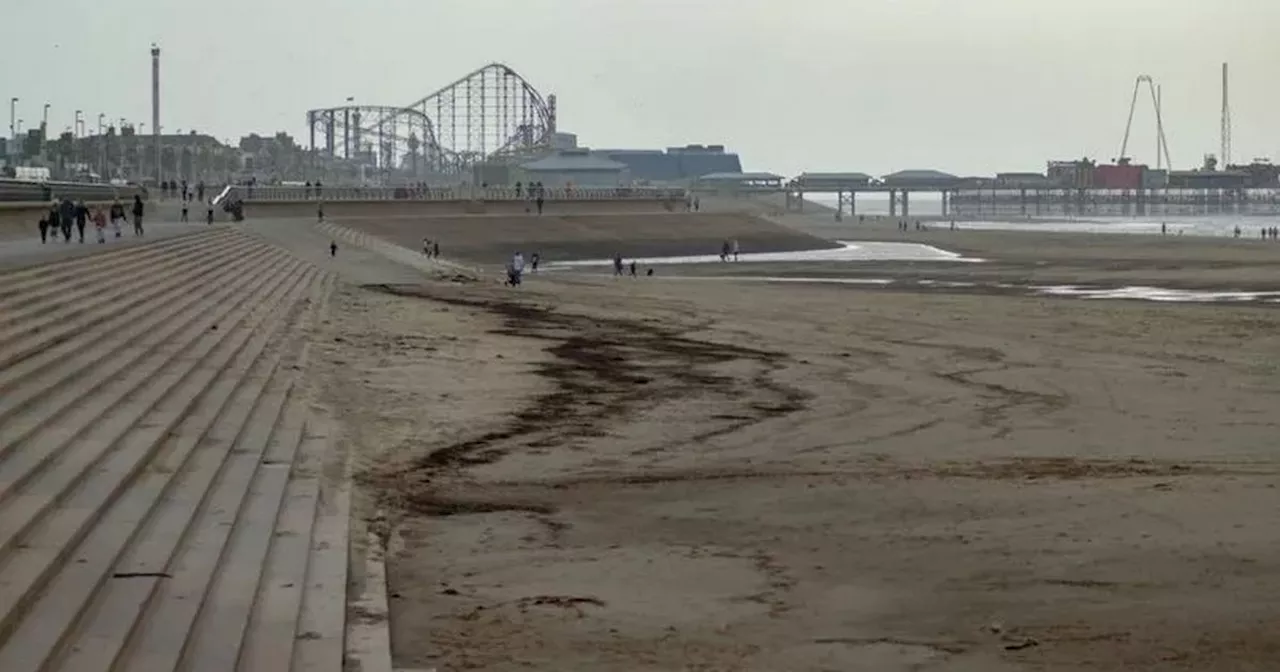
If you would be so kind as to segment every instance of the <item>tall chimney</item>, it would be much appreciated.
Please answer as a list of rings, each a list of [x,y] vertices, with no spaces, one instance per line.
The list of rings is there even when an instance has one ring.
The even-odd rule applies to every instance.
[[[162,178],[161,157],[160,99],[160,49],[154,42],[151,47],[152,67],[152,123],[155,158],[155,177],[157,188]]]
[[[1232,124],[1229,97],[1229,85],[1228,64],[1224,62],[1222,66],[1222,86],[1221,135],[1221,146],[1219,159],[1223,170],[1232,163]]]

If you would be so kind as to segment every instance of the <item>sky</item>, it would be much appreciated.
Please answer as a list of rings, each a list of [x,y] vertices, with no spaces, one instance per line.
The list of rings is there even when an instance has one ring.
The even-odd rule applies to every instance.
[[[723,145],[741,154],[745,168],[794,175],[804,171],[858,171],[878,175],[904,169],[933,168],[964,176],[1008,171],[1043,171],[1047,160],[1083,157],[1108,160],[1118,155],[1136,76],[1148,74],[1162,87],[1165,134],[1175,168],[1193,168],[1219,147],[1221,63],[1230,62],[1234,159],[1268,157],[1280,163],[1280,52],[1280,0],[642,0],[153,0],[11,0],[3,10],[7,66],[0,68],[0,101],[19,96],[18,115],[30,129],[49,102],[51,133],[71,126],[76,108],[95,126],[99,115],[150,122],[150,43],[159,43],[162,55],[162,126],[166,131],[195,129],[224,139],[283,130],[304,141],[307,109],[342,105],[347,96],[368,104],[407,105],[490,61],[508,64],[544,94],[558,95],[560,129],[578,134],[581,145],[600,147],[657,148],[694,143]],[[1145,91],[1134,116],[1129,154],[1138,162],[1155,163],[1154,107]],[[71,30],[41,29],[71,21]]]

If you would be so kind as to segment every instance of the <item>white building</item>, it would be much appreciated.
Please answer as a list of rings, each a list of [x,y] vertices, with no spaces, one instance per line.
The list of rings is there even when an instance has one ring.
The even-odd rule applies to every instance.
[[[520,166],[521,172],[527,182],[541,182],[546,188],[581,187],[613,187],[626,185],[630,182],[629,172],[625,164],[602,157],[592,155],[586,148],[562,151]]]

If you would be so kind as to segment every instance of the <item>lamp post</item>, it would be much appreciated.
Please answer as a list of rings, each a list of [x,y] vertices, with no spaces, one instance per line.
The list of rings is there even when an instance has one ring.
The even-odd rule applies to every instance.
[[[99,152],[99,176],[104,177],[107,173],[107,137],[105,131],[105,113],[99,113],[98,118]]]
[[[145,155],[142,149],[142,138],[145,134],[146,122],[139,122],[133,139],[138,161],[138,179],[142,179],[145,174]]]
[[[16,105],[19,101],[19,97],[12,97],[10,103],[10,136],[16,139],[17,135],[16,124]]]
[[[73,134],[74,136],[73,146],[74,150],[73,162],[77,164],[81,162],[81,140],[84,131],[83,114],[83,110],[75,110]]]

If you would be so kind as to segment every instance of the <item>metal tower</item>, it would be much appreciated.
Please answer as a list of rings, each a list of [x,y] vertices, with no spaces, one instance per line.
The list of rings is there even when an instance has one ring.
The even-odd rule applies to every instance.
[[[1221,143],[1220,158],[1222,167],[1225,168],[1231,164],[1232,142],[1232,125],[1229,98],[1229,87],[1228,64],[1223,62],[1222,67],[1221,136]]]
[[[1146,82],[1152,99],[1155,116],[1157,136],[1157,146],[1156,167],[1159,168],[1163,165],[1172,167],[1164,131],[1162,117],[1162,92],[1158,92],[1152,78],[1148,75],[1139,75],[1135,82],[1123,140],[1117,161],[1123,161],[1127,159],[1127,147],[1131,132],[1132,124],[1141,85]]]
[[[161,145],[160,104],[160,59],[161,51],[159,47],[153,43],[150,50],[152,62],[152,127],[154,144],[155,172],[155,179],[157,187],[163,178],[161,155],[162,155]]]

